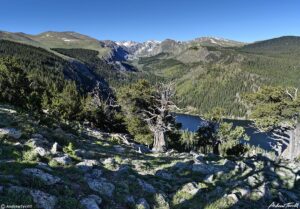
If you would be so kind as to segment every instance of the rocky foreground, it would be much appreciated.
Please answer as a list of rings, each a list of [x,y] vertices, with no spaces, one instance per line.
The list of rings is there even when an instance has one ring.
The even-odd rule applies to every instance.
[[[46,120],[38,121],[7,107],[0,107],[0,204],[13,205],[33,205],[33,208],[60,209],[136,208],[140,209],[157,208],[165,209],[172,208],[189,208],[193,209],[210,208],[266,208],[274,202],[282,204],[290,202],[296,203],[300,201],[300,162],[293,162],[283,161],[276,163],[264,156],[259,156],[223,158],[212,155],[202,155],[198,153],[179,153],[172,151],[162,154],[151,153],[147,147],[133,143],[123,135],[103,133],[99,131],[81,127],[74,128],[56,124]]]

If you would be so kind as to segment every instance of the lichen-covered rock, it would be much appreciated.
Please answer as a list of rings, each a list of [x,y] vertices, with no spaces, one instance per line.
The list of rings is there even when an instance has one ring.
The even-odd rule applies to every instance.
[[[36,152],[39,156],[44,157],[50,154],[50,152],[46,149],[42,147],[36,147],[35,149],[34,147],[34,152]]]
[[[116,151],[116,152],[121,153],[123,153],[125,150],[125,148],[119,145],[115,145],[113,146]]]
[[[269,194],[268,193],[268,188],[267,188],[265,183],[263,183],[263,184],[259,186],[250,193],[250,199],[255,201],[259,200],[264,197],[265,198],[267,198]]]
[[[107,166],[111,166],[115,164],[115,159],[113,157],[109,157],[109,158],[102,159],[101,162],[103,165]]]
[[[10,137],[14,139],[18,139],[22,136],[22,132],[21,131],[14,128],[0,128],[0,137],[2,136],[6,136]]]
[[[87,157],[86,154],[87,156],[87,151],[83,149],[78,149],[74,150],[74,153],[76,156],[81,158],[82,156],[83,158]]]
[[[237,198],[236,194],[230,194],[226,196],[226,198],[228,201],[230,205],[235,204],[239,201],[238,196]]]
[[[183,170],[187,170],[192,168],[192,165],[188,162],[177,162],[174,166],[174,168],[178,169],[179,171]]]
[[[152,208],[157,209],[168,209],[170,208],[169,204],[166,199],[166,196],[160,193],[156,194],[155,194],[154,198],[155,204],[154,202],[154,207]]]
[[[44,138],[43,135],[39,134],[40,133],[36,133],[31,135],[32,138],[36,138],[43,139]]]
[[[181,189],[177,190],[176,194],[173,197],[173,201],[171,201],[175,204],[180,204],[192,198],[199,192],[201,188],[195,183],[197,182],[191,182],[184,185],[183,185]]]
[[[144,198],[140,198],[137,202],[136,207],[136,209],[150,209],[150,207],[148,203]]]
[[[191,182],[186,184],[185,184],[180,191],[183,192],[190,193],[188,194],[195,195],[197,192],[198,194],[198,192],[200,189],[196,183],[195,182]]]
[[[247,179],[248,184],[253,187],[257,184],[257,181],[255,177],[253,176],[249,176]]]
[[[125,198],[125,202],[129,204],[134,204],[135,202],[134,197],[131,195],[127,195]]]
[[[81,162],[76,164],[76,167],[81,170],[85,172],[86,172],[92,169],[94,165],[95,166],[99,165],[99,162],[96,160],[85,159]]]
[[[204,179],[204,182],[209,183],[213,183],[214,175],[213,174],[209,174],[211,175],[207,175]]]
[[[95,195],[90,195],[87,197],[83,198],[80,202],[82,206],[86,209],[99,209],[99,205],[102,203],[102,199],[99,196]]]
[[[230,160],[226,159],[222,162],[222,164],[223,166],[228,169],[234,169],[238,168],[238,165],[234,162]]]
[[[43,138],[38,138],[38,137],[36,138],[32,138],[27,141],[26,144],[27,145],[33,148],[40,147],[44,147],[49,145],[49,144],[48,140]]]
[[[156,189],[150,184],[144,181],[145,180],[138,179],[138,182],[139,184],[145,192],[151,193],[155,193],[156,191]]]
[[[61,151],[61,149],[60,145],[56,142],[52,145],[52,147],[50,151],[53,155],[58,154],[59,151]]]
[[[33,136],[37,136],[39,137],[29,139],[25,144],[29,146],[34,149],[32,150],[39,155],[39,156],[44,157],[50,154],[49,147],[49,142],[40,135],[36,134]]]
[[[296,176],[294,172],[287,168],[283,167],[278,167],[280,168],[276,169],[276,173],[282,182],[284,187],[289,189],[293,188],[295,184]]]
[[[52,172],[53,171],[46,163],[38,162],[37,166],[36,167],[47,171]]]
[[[54,176],[39,169],[35,168],[27,168],[22,171],[22,172],[24,175],[37,178],[44,182],[47,185],[53,185],[61,181],[62,180],[58,177]]]
[[[213,174],[220,171],[222,171],[225,169],[221,166],[211,165],[203,163],[196,163],[192,165],[192,171],[195,172],[207,175],[208,174]]]
[[[85,174],[85,178],[92,178],[96,179],[101,178],[102,174],[102,170],[98,169],[93,169],[91,170],[87,173]]]
[[[109,197],[112,197],[113,193],[115,189],[115,186],[111,183],[106,180],[108,179],[102,178],[96,179],[87,177],[86,180],[88,185],[92,190],[97,192],[102,195],[105,195]]]
[[[48,209],[54,209],[57,202],[57,198],[54,196],[43,192],[38,190],[32,190],[31,192],[30,190],[31,197],[32,195],[33,200],[37,206],[37,208]]]
[[[253,175],[248,177],[247,180],[248,185],[252,186],[253,187],[257,186],[258,185],[263,183],[265,179],[264,176],[265,175],[261,172],[257,173],[256,173]]]
[[[248,187],[238,187],[231,192],[234,193],[240,197],[238,198],[241,198],[249,195],[251,191]]]
[[[174,176],[170,173],[166,171],[162,170],[157,170],[159,171],[156,171],[155,175],[161,178],[168,180],[174,179]]]
[[[62,156],[53,158],[52,160],[56,162],[61,165],[68,165],[72,164],[72,161],[70,157],[66,154],[65,154]]]

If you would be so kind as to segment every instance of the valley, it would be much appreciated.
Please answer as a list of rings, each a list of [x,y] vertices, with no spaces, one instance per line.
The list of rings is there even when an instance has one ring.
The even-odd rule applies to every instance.
[[[176,86],[177,103],[183,112],[203,115],[216,106],[226,109],[228,117],[246,117],[246,110],[240,101],[245,92],[250,92],[264,85],[289,86],[299,87],[299,76],[300,64],[297,57],[300,53],[300,37],[284,37],[248,44],[230,40],[210,37],[198,38],[191,41],[182,42],[168,39],[163,41],[129,42],[99,41],[90,37],[73,32],[47,32],[37,35],[31,35],[16,33],[0,32],[0,38],[44,48],[60,56],[67,56],[67,59],[74,59],[89,65],[95,60],[83,58],[80,54],[69,54],[66,49],[84,49],[97,51],[96,55],[103,64],[97,64],[110,66],[113,70],[109,70],[102,75],[106,79],[116,88],[121,85],[135,80],[139,78],[145,78],[154,84],[161,81],[173,81]]]
[[[203,37],[188,41],[179,41],[168,39],[161,41],[152,40],[143,42],[100,40],[74,32],[46,32],[34,35],[1,31],[0,36],[0,203],[30,205],[34,208],[53,209],[173,209],[268,208],[271,202],[300,202],[300,186],[300,130],[299,119],[300,103],[298,92],[300,77],[300,37],[286,36],[252,43],[248,43],[212,37]]]

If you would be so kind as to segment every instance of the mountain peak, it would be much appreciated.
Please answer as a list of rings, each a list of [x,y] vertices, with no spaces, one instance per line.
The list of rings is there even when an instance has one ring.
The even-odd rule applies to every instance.
[[[224,47],[241,46],[245,44],[245,43],[240,42],[232,40],[219,37],[207,36],[205,37],[200,37],[195,39],[189,42],[194,43],[198,43],[205,46],[220,46]]]

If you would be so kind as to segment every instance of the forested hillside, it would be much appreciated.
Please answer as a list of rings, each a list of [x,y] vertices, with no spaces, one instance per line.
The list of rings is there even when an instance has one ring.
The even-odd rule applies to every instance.
[[[245,116],[246,110],[244,106],[240,103],[241,96],[246,92],[252,91],[263,85],[267,85],[300,86],[300,62],[298,58],[300,47],[299,37],[283,37],[262,42],[246,45],[242,47],[192,47],[178,54],[164,53],[152,57],[142,58],[134,62],[142,71],[155,74],[156,78],[151,80],[154,82],[161,79],[166,80],[172,80],[176,83],[177,95],[177,103],[186,111],[203,114],[207,113],[212,107],[222,107],[226,109],[228,116]]]
[[[92,89],[95,85],[98,80],[104,86],[102,87],[109,88],[100,74],[95,74],[89,69],[78,62],[71,62],[41,48],[34,47],[29,45],[26,45],[4,40],[0,40],[0,57],[8,59],[14,59],[22,69],[32,77],[33,76],[41,82],[43,83],[52,82],[52,81],[60,85],[61,85],[63,79],[71,80],[76,81],[77,85],[84,90],[88,90]]]
[[[256,53],[271,55],[285,55],[294,56],[300,53],[300,37],[294,36],[283,36],[285,37],[281,37],[263,41],[256,42],[252,44],[246,45],[241,48],[242,51]]]
[[[115,119],[116,109],[107,105],[107,99],[113,97],[113,93],[106,80],[107,76],[104,72],[108,72],[110,68],[108,64],[99,65],[95,68],[77,60],[64,59],[44,49],[22,44],[1,40],[0,43],[0,104],[11,104],[19,107],[33,114],[45,112],[57,119],[82,121],[87,120],[94,124],[96,124],[103,129],[110,130],[116,128],[121,132],[121,129]],[[91,96],[98,98],[96,104]],[[118,125],[113,126],[112,121]]]

